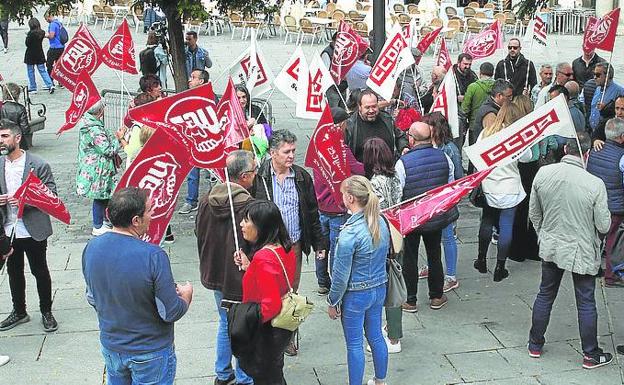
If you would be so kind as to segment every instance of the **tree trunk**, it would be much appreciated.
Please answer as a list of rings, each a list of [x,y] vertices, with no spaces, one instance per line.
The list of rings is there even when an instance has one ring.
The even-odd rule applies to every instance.
[[[168,25],[169,45],[169,50],[171,54],[175,86],[176,92],[180,92],[186,90],[188,87],[188,80],[186,74],[186,60],[184,50],[184,32],[181,17],[178,11],[176,2],[163,2],[163,10],[166,15]]]

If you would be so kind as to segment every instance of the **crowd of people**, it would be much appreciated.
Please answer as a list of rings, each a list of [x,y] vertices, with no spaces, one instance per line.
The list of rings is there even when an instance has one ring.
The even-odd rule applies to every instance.
[[[344,149],[351,176],[342,183],[338,200],[317,169],[311,172],[294,162],[300,143],[293,131],[273,128],[242,83],[235,88],[253,136],[226,157],[226,171],[231,183],[221,183],[213,175],[200,190],[201,169],[193,168],[187,179],[187,196],[178,214],[196,213],[196,233],[201,284],[213,292],[218,320],[215,364],[215,385],[284,385],[284,355],[298,355],[300,334],[272,326],[270,321],[280,313],[283,295],[299,289],[304,255],[314,256],[318,295],[325,297],[329,319],[341,321],[347,350],[348,384],[359,385],[364,381],[365,348],[373,354],[374,374],[368,385],[386,385],[389,355],[402,352],[402,313],[416,313],[422,305],[418,295],[418,279],[427,279],[426,305],[436,311],[450,304],[446,294],[460,286],[456,224],[461,214],[458,206],[436,216],[401,239],[380,212],[476,171],[461,150],[503,131],[551,99],[563,94],[567,101],[578,140],[549,135],[510,164],[495,168],[482,182],[478,251],[473,266],[482,275],[492,271],[494,283],[511,277],[506,261],[542,260],[542,281],[534,304],[527,354],[538,359],[542,354],[550,312],[565,270],[572,273],[578,310],[584,368],[591,369],[611,363],[613,356],[598,346],[595,282],[602,271],[606,286],[624,286],[624,258],[613,247],[624,217],[624,88],[614,82],[614,68],[591,51],[570,62],[541,66],[539,70],[522,55],[521,40],[512,37],[507,43],[508,55],[498,63],[481,62],[478,75],[472,69],[473,57],[462,52],[451,69],[457,78],[460,136],[454,139],[447,117],[430,111],[447,70],[434,66],[429,80],[418,64],[407,69],[391,100],[385,100],[365,86],[372,67],[367,55],[362,56],[341,84],[327,92],[334,124],[344,133]],[[82,261],[88,301],[97,313],[108,384],[143,383],[173,384],[176,366],[173,326],[188,310],[194,293],[191,283],[175,284],[167,254],[161,247],[140,240],[149,228],[153,205],[146,192],[135,187],[115,191],[116,178],[129,166],[154,130],[127,118],[119,131],[111,132],[102,124],[106,106],[100,101],[84,114],[79,134],[75,193],[92,201],[92,239],[85,248]],[[16,220],[17,202],[12,196],[30,168],[55,193],[56,187],[49,164],[27,150],[29,133],[17,84],[4,84],[0,126],[0,199],[4,225],[0,235],[0,254],[6,261],[14,309],[0,324],[0,332],[29,321],[25,300],[24,253],[36,278],[44,331],[54,331],[59,327],[51,311],[51,280],[46,261],[47,238],[53,233],[48,215],[33,207],[26,207],[23,218]],[[131,102],[132,108],[167,96],[162,92],[167,63],[154,31],[147,31],[147,48],[140,53],[141,91]],[[52,93],[55,87],[43,66],[42,38],[49,38],[48,69],[64,48],[53,46],[63,26],[48,15],[49,32],[44,34],[36,18],[29,21],[27,60],[31,92],[36,90],[34,66]],[[209,82],[212,63],[208,50],[199,46],[196,32],[187,32],[185,56],[190,89]],[[244,350],[232,341],[228,310],[240,302],[258,304],[249,315],[258,325]],[[391,243],[399,255],[408,298],[401,306],[386,308],[387,260]],[[488,269],[487,257],[490,244],[496,244],[496,264]],[[320,57],[325,61],[333,55],[335,37]],[[175,242],[170,226],[162,243]],[[427,257],[419,258],[421,240]],[[416,59],[423,54],[413,48]]]

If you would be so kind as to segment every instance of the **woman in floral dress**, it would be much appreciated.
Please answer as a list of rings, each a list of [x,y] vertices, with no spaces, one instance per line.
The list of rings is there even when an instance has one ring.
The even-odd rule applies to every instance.
[[[93,199],[92,213],[93,217],[93,224],[92,235],[100,235],[109,230],[109,227],[104,225],[105,211],[116,184],[115,177],[117,170],[116,160],[121,147],[119,142],[115,135],[104,127],[103,121],[104,109],[104,103],[98,101],[83,117],[83,123],[79,133],[78,168],[76,177],[77,195]]]

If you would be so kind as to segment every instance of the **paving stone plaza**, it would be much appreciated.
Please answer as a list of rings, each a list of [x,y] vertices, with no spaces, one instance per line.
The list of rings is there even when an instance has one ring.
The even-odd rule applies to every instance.
[[[593,371],[583,369],[574,293],[570,275],[566,274],[553,311],[543,356],[539,359],[528,358],[526,347],[533,303],[540,280],[540,264],[534,261],[508,262],[510,278],[494,284],[491,273],[482,276],[471,265],[477,254],[477,238],[480,211],[462,202],[458,224],[459,251],[458,272],[461,287],[448,293],[449,304],[437,312],[426,307],[426,283],[420,282],[420,310],[414,314],[403,313],[403,352],[390,355],[387,383],[391,385],[465,384],[520,385],[611,385],[624,383],[623,356],[616,356],[613,364]],[[46,129],[35,134],[33,151],[51,163],[60,196],[72,213],[72,223],[68,226],[53,220],[54,232],[48,243],[48,260],[53,282],[53,311],[59,323],[59,331],[47,334],[42,330],[34,278],[27,274],[27,301],[31,322],[0,333],[0,354],[11,355],[11,362],[0,368],[0,385],[29,384],[97,385],[105,382],[104,365],[100,350],[96,313],[84,299],[85,286],[81,270],[81,252],[91,236],[91,202],[75,195],[75,182],[78,130],[74,129],[57,138],[55,132],[62,124],[72,95],[64,88],[51,95],[41,91],[31,97],[34,103],[45,103],[47,110]],[[175,215],[171,223],[177,242],[165,247],[170,257],[175,280],[193,282],[195,293],[189,312],[176,325],[175,345],[178,358],[176,385],[212,384],[214,380],[214,345],[218,318],[212,293],[200,284],[193,215]],[[324,298],[317,296],[313,259],[304,265],[301,291],[318,305],[301,329],[300,353],[297,357],[285,359],[285,376],[290,385],[341,385],[347,382],[346,350],[341,325],[327,316]],[[599,343],[605,351],[615,353],[615,345],[624,343],[624,289],[605,288],[597,281],[596,296],[599,319]],[[219,76],[250,43],[236,36],[233,40],[227,28],[223,36],[200,36],[199,45],[208,49],[214,65],[210,71],[217,94],[223,91],[227,77]],[[290,128],[298,137],[297,164],[302,164],[308,141],[316,122],[294,118],[294,104],[277,90],[271,98],[276,128]],[[23,62],[26,27],[11,23],[9,33],[10,48],[7,54],[0,53],[0,72],[6,81],[26,85],[26,68]],[[581,55],[581,35],[552,35],[553,46],[545,53],[532,58],[528,48],[523,52],[537,64],[570,61]],[[295,45],[278,38],[261,39],[258,44],[275,75],[294,51]],[[92,76],[99,90],[120,90],[120,80],[112,70],[103,66]],[[4,319],[12,309],[8,280],[4,270],[0,275],[0,318]],[[624,46],[623,37],[618,37],[613,61],[616,81],[624,82],[624,61],[618,53]],[[108,40],[112,32],[99,26],[91,31],[102,45]],[[131,92],[138,88],[138,77],[125,74],[124,83]],[[132,31],[137,52],[145,46],[145,34]],[[323,48],[325,43],[313,45],[307,43],[303,48],[308,58]],[[433,60],[430,54],[423,59],[421,66],[428,79]],[[372,359],[367,355],[366,379],[372,377]],[[493,270],[495,248],[490,247],[489,266]],[[497,53],[490,61],[499,61],[504,53]],[[77,25],[67,27],[70,35],[76,31]],[[475,61],[472,68],[477,71],[481,61]],[[180,205],[185,195],[185,185],[179,199]],[[207,185],[203,178],[201,188]]]

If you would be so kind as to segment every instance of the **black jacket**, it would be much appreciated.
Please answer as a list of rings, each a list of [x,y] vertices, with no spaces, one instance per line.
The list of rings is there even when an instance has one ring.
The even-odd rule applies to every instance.
[[[600,110],[600,120],[598,124],[595,129],[591,133],[591,137],[592,143],[598,139],[606,142],[605,126],[607,121],[615,117],[615,100],[611,100],[610,102],[606,103],[602,110]],[[585,126],[589,128],[589,124]],[[590,114],[586,114],[587,117]]]
[[[408,147],[408,141],[405,133],[395,127],[392,117],[386,111],[380,111],[377,120],[381,129],[385,129],[394,138],[394,143],[388,145],[397,159],[400,157],[403,149]],[[364,138],[358,128],[358,124],[361,120],[359,113],[355,111],[347,121],[347,128],[345,134],[345,142],[350,148],[356,159],[360,162],[362,162],[362,148],[365,141],[369,138]]]
[[[520,53],[515,62],[512,61],[509,55],[504,59],[498,62],[495,72],[495,79],[504,79],[510,81],[513,86],[513,96],[517,96],[522,94],[527,80],[527,70],[529,70],[528,85],[528,89],[531,90],[537,83],[536,71],[532,61],[531,63]]]
[[[594,79],[593,71],[595,66],[599,63],[605,61],[605,60],[595,53],[587,66],[582,58],[582,56],[576,59],[572,63],[572,67],[574,75],[574,79],[579,85],[582,89],[584,85],[589,79]]]
[[[292,167],[295,173],[295,183],[298,194],[299,208],[299,221],[301,229],[301,238],[300,238],[302,253],[309,254],[312,248],[316,251],[325,250],[329,250],[329,240],[322,232],[319,218],[318,205],[313,184],[312,178],[306,170],[299,166],[293,165]],[[271,167],[271,159],[265,159],[259,169],[252,188],[251,194],[256,199],[261,199],[273,201],[273,189]]]
[[[478,78],[475,72],[471,70],[469,70],[464,74],[458,71],[457,64],[453,65],[453,69],[457,82],[458,91],[458,95],[464,95],[469,85],[478,80]]]
[[[256,339],[257,332],[261,322],[260,305],[256,303],[234,303],[230,308],[227,315],[228,323],[228,336],[230,337],[232,352],[236,357],[246,356],[254,353],[255,347],[252,342]]]
[[[28,65],[32,65],[45,64],[46,60],[42,46],[42,42],[45,36],[45,32],[42,30],[37,31],[28,31],[25,42],[26,48],[24,59],[24,63]]]

